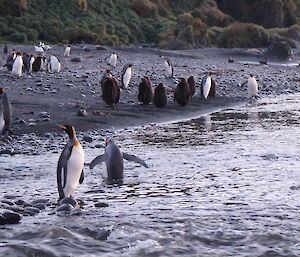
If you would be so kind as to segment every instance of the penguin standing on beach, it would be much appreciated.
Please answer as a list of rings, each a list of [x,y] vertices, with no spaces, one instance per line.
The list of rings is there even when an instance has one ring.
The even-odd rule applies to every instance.
[[[253,97],[257,97],[258,95],[258,84],[255,78],[251,73],[248,79],[247,86],[248,95],[250,98]]]
[[[109,65],[115,68],[117,64],[118,58],[117,54],[113,52],[110,56],[109,59]]]
[[[203,96],[206,100],[209,97],[215,97],[216,91],[215,87],[215,83],[213,79],[211,77],[211,72],[208,72],[208,75],[202,79],[201,86],[201,96]]]
[[[120,89],[117,83],[117,81],[110,72],[108,69],[105,74],[103,76],[101,80],[102,98],[107,105],[110,106],[114,107],[114,105],[118,103],[120,98]]]
[[[121,79],[122,87],[127,89],[132,75],[132,64],[129,64],[125,65],[122,71]]]
[[[29,60],[29,68],[28,73],[32,73],[32,67],[35,60],[34,56],[31,54]]]
[[[188,84],[185,78],[181,78],[180,81],[177,86],[174,93],[174,101],[175,101],[182,106],[185,106],[191,99],[191,92]]]
[[[153,101],[155,106],[161,108],[165,107],[167,103],[167,95],[166,90],[163,84],[161,83],[160,83],[155,87]]]
[[[151,84],[151,83],[148,77],[145,77],[140,80],[142,80],[139,85],[138,97],[138,101],[144,104],[150,104],[151,100],[152,102],[153,94],[153,90]]]
[[[83,149],[76,136],[75,130],[73,126],[69,125],[60,125],[58,126],[67,133],[69,137],[67,144],[61,154],[58,162],[57,171],[57,183],[59,195],[59,200],[60,200],[66,197],[73,197],[75,191],[79,184],[83,183],[84,177],[83,169],[84,163],[84,153]]]
[[[12,71],[12,67],[15,59],[16,58],[16,54],[14,48],[8,56],[7,55],[6,63],[2,66],[5,67],[6,67],[8,71]]]
[[[71,49],[69,44],[65,49],[64,52],[64,57],[69,57],[70,55],[70,53]]]
[[[12,75],[20,77],[22,74],[23,63],[23,59],[21,53],[18,52],[16,55],[16,57],[13,63],[12,68]]]
[[[0,87],[0,130],[3,135],[6,131],[7,132],[11,134],[11,126],[10,128],[11,117],[12,111],[11,104],[7,95],[7,89],[3,88]]]
[[[123,159],[134,162],[138,163],[147,168],[148,168],[147,164],[141,159],[137,156],[124,153],[122,153],[120,149],[115,143],[112,139],[106,139],[105,144],[105,153],[95,158],[90,164],[90,169],[92,169],[97,165],[103,162],[105,162],[106,166],[106,171],[102,173],[102,175],[105,180],[107,184],[116,184],[121,185],[123,182],[124,175],[123,174],[124,170],[124,166]]]
[[[195,94],[196,90],[196,86],[195,81],[193,76],[190,76],[187,80],[191,93],[191,97],[192,96]]]
[[[57,57],[55,55],[51,55],[50,60],[48,63],[48,72],[60,72],[61,68],[61,64]]]
[[[164,61],[164,66],[166,73],[166,77],[169,78],[173,78],[174,76],[173,77],[174,69],[172,64],[170,60],[170,59],[164,56],[160,56]]]

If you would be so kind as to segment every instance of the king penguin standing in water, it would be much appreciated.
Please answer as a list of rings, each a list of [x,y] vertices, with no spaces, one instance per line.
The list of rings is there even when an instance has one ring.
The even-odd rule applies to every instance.
[[[59,200],[60,200],[66,197],[73,197],[75,191],[79,184],[83,183],[84,177],[83,169],[84,163],[84,152],[82,147],[76,136],[76,133],[74,127],[70,125],[59,125],[60,129],[61,128],[68,134],[69,138],[68,142],[60,156],[58,163],[57,170],[57,183],[59,195]]]

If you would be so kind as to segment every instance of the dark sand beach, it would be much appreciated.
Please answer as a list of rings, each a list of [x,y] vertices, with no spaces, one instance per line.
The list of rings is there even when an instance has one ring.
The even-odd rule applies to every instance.
[[[203,49],[180,51],[168,51],[144,48],[125,48],[98,50],[92,45],[85,46],[85,51],[82,45],[74,45],[72,49],[71,57],[67,58],[63,57],[63,46],[54,46],[44,54],[48,57],[53,53],[59,58],[62,64],[62,69],[60,73],[51,74],[44,72],[29,74],[23,73],[22,78],[15,78],[3,68],[0,70],[1,86],[10,88],[9,94],[13,107],[13,132],[17,135],[27,133],[41,134],[54,131],[58,132],[57,124],[64,123],[72,123],[78,130],[83,131],[95,128],[103,129],[128,127],[186,119],[241,103],[247,101],[247,93],[246,88],[241,89],[241,84],[246,81],[250,73],[254,74],[259,83],[260,97],[285,93],[294,93],[299,91],[299,78],[296,57],[290,65],[294,66],[286,66],[275,63],[268,65],[259,65],[258,61],[262,58],[263,50],[253,49]],[[121,71],[123,66],[128,63],[133,63],[133,76],[129,86],[129,90],[123,90],[116,110],[106,107],[101,97],[100,79],[106,69],[110,69],[120,82]],[[168,104],[166,108],[157,108],[152,104],[148,106],[139,104],[137,99],[138,85],[142,76],[149,76],[153,86],[161,82],[167,87],[168,97]],[[173,102],[173,93],[179,77],[187,77],[194,75],[197,84],[196,94],[189,105],[182,107]],[[207,71],[212,71],[217,87],[217,96],[213,99],[201,99],[199,92],[200,81]],[[162,60],[158,55],[164,55],[170,58],[174,66],[174,73],[175,79],[166,79]],[[114,69],[107,64],[105,58],[113,51],[117,52],[122,62]],[[33,46],[16,46],[8,46],[19,51],[33,52]],[[87,110],[87,116],[83,117],[78,116],[79,109]],[[78,63],[71,62],[72,57],[81,57],[82,61]],[[235,63],[228,63],[228,57],[232,57]],[[2,54],[1,67],[5,62],[5,58]]]

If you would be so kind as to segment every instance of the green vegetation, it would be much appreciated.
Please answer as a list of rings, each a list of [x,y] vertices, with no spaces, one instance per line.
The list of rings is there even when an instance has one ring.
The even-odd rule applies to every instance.
[[[119,46],[124,46],[132,44],[143,44],[175,49],[210,46],[219,47],[265,47],[275,38],[286,38],[288,42],[292,44],[293,40],[300,40],[300,0],[172,0],[39,0],[1,0],[0,5],[0,42],[35,43],[40,40],[51,43],[66,42],[74,43],[83,42]]]

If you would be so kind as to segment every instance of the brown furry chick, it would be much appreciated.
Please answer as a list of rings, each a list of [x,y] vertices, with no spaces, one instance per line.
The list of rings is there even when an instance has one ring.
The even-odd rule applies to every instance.
[[[176,88],[174,94],[174,101],[175,101],[182,106],[185,106],[191,99],[191,93],[190,88],[185,78],[181,78],[181,79]]]
[[[144,104],[150,104],[153,98],[153,90],[150,81],[147,77],[144,77],[139,85],[138,99],[139,101],[140,102]]]
[[[161,83],[159,83],[156,87],[154,91],[154,94],[153,101],[156,107],[162,108],[166,106],[167,102],[167,95],[166,90],[163,84]]]
[[[110,74],[101,80],[102,96],[103,99],[106,104],[110,106],[113,106],[119,102],[120,96],[120,89],[115,78]]]
[[[191,93],[191,97],[192,96],[194,95],[196,91],[196,87],[195,80],[193,76],[190,76],[187,80]]]

